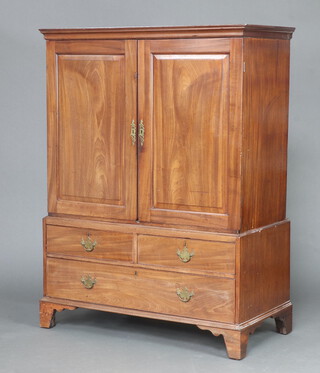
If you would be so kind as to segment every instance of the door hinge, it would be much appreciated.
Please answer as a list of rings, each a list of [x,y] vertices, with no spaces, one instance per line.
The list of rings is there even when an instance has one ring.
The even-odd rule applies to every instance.
[[[243,62],[243,72],[246,72],[246,62]]]
[[[135,72],[134,74],[134,78],[137,79],[138,79],[139,74],[137,73],[139,72]]]

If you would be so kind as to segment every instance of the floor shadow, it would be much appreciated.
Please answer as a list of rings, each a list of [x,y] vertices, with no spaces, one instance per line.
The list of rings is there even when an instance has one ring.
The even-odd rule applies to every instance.
[[[130,316],[99,311],[79,309],[77,311],[65,312],[57,315],[57,325],[62,325],[65,327],[79,328],[89,334],[102,334],[111,331],[119,336],[125,335],[128,338],[138,341],[142,340],[157,344],[158,343],[174,346],[183,344],[183,348],[191,351],[218,356],[226,356],[225,344],[222,336],[216,337],[209,331],[201,330],[194,325],[184,324],[140,317]],[[249,337],[248,352],[255,349],[255,345],[265,343],[276,334],[275,323],[273,319],[267,319],[260,327],[256,329],[255,333]]]

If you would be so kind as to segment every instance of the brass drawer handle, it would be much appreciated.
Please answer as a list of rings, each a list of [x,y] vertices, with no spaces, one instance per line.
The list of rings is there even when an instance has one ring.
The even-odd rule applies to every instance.
[[[91,277],[90,275],[83,275],[81,278],[81,282],[87,290],[88,289],[92,289],[94,286],[96,282],[96,279]]]
[[[178,249],[177,252],[177,254],[181,261],[185,263],[189,262],[194,255],[195,255],[193,251],[191,252],[189,252],[186,241],[182,250]]]
[[[184,302],[189,302],[192,297],[194,296],[194,292],[193,291],[189,291],[186,287],[182,289],[177,288],[176,293],[181,301]]]
[[[90,236],[89,232],[87,235],[87,239],[85,241],[82,237],[81,244],[84,248],[86,252],[92,252],[95,248],[97,244],[96,240],[94,241],[91,240]]]

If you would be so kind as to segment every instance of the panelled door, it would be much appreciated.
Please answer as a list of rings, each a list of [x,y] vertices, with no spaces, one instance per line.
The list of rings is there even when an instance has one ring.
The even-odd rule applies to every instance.
[[[137,147],[130,136],[130,123],[137,120],[137,41],[113,40],[102,40],[100,41],[74,41],[48,42],[47,56],[48,62],[48,169],[49,213],[60,213],[114,219],[137,220]]]
[[[239,228],[240,189],[240,138],[241,124],[237,118],[241,118],[242,54],[242,41],[238,39],[207,39],[189,40],[179,39],[175,40],[147,40],[138,42],[139,96],[138,94],[139,120],[143,120],[144,130],[144,139],[143,146],[139,145],[139,218],[141,222],[163,223],[236,230]]]

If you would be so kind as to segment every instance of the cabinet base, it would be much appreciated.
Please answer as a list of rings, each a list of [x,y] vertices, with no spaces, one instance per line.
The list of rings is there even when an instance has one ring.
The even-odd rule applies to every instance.
[[[48,302],[49,301],[40,301],[40,327],[45,328],[51,328],[55,326],[55,315],[57,311],[60,312],[66,309],[69,310],[75,310],[77,307]]]
[[[265,313],[243,323],[239,324],[231,324],[202,320],[171,315],[158,314],[156,315],[148,312],[131,309],[125,309],[97,304],[66,300],[57,298],[44,297],[40,301],[40,326],[44,328],[50,328],[55,326],[55,313],[65,310],[74,310],[77,308],[83,308],[124,314],[143,317],[183,323],[196,325],[203,330],[209,330],[215,336],[223,335],[229,358],[238,360],[242,359],[246,356],[246,352],[249,336],[254,333],[255,329],[261,325],[264,320],[271,317],[275,319],[276,327],[277,332],[281,334],[289,334],[292,330],[292,305],[290,301],[283,304]]]
[[[222,328],[210,328],[200,325],[197,326],[201,329],[208,330],[215,336],[223,335],[227,351],[228,357],[232,359],[241,360],[246,356],[246,351],[249,338],[249,335],[254,333],[257,328],[262,324],[264,320],[270,317],[275,318],[277,332],[281,334],[289,334],[292,330],[292,304],[288,303],[285,307],[283,305],[257,318],[251,320],[243,324],[237,325],[240,329],[236,330],[230,330]]]

